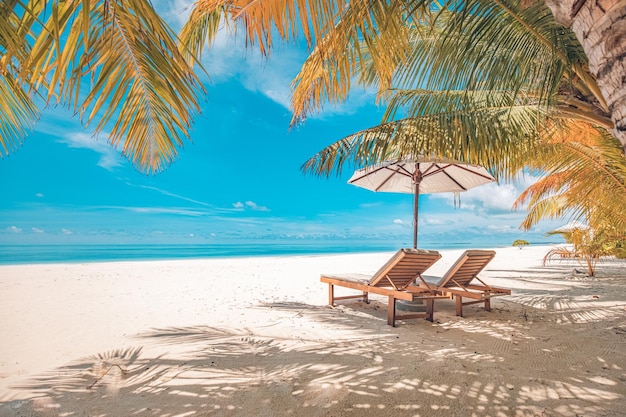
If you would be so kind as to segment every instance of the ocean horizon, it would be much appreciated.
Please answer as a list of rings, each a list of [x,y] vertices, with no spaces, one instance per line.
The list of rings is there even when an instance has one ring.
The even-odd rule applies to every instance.
[[[319,243],[229,243],[227,244],[80,244],[0,245],[0,265],[54,263],[73,263],[162,260],[275,256],[318,255],[387,252],[393,252],[402,247],[411,247],[412,245],[400,245],[392,243],[361,243],[357,244]],[[444,244],[418,246],[423,249],[438,250],[492,248],[510,246],[510,244],[497,244],[481,245],[474,242],[456,242]],[[542,242],[528,242],[532,245],[543,245],[558,244],[559,242],[540,241]]]

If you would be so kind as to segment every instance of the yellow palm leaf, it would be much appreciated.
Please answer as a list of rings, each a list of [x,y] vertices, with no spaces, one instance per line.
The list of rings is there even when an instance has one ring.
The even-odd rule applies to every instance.
[[[147,172],[159,171],[173,161],[189,132],[193,114],[199,111],[198,99],[203,89],[197,77],[179,50],[175,35],[155,11],[147,0],[82,0],[67,2],[33,0],[25,2],[15,2],[7,22],[1,22],[0,37],[7,33],[7,45],[13,54],[11,60],[2,62],[4,66],[26,90],[40,92],[50,102],[58,102],[72,106],[87,126],[95,124],[96,133],[107,130],[111,132],[109,140],[112,146],[117,147],[140,169]]]

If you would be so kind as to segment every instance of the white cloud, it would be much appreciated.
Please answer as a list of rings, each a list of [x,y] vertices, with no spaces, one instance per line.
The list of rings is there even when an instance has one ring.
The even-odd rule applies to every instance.
[[[538,180],[538,177],[529,176],[516,178],[513,182],[500,184],[492,183],[480,186],[459,194],[461,208],[471,210],[482,210],[490,212],[507,212],[512,210],[513,203],[524,190]],[[449,205],[454,206],[454,193],[442,193],[440,194],[430,194],[431,198],[435,198],[445,200]]]
[[[393,222],[394,224],[401,225],[405,225],[405,222],[401,219],[394,219]]]
[[[420,223],[422,223],[426,225],[445,225],[451,223],[448,221],[444,220],[444,219],[432,216],[423,216],[423,219],[420,219]]]
[[[66,144],[71,148],[80,148],[89,149],[100,154],[100,159],[97,165],[102,167],[110,171],[112,171],[114,167],[121,166],[123,159],[120,153],[105,141],[102,141],[93,136],[83,132],[75,132],[69,134],[61,139],[60,141]]]
[[[168,191],[157,187],[144,185],[137,185],[130,182],[126,182],[128,185],[141,188],[155,191],[166,196],[171,197],[203,206],[208,207],[213,207],[211,204],[201,201],[190,198],[177,194]]]
[[[268,207],[257,205],[255,202],[251,201],[247,201],[243,203],[239,201],[237,202],[232,204],[234,208],[238,210],[238,211],[242,211],[246,209],[249,209],[255,211],[269,211]]]
[[[382,206],[382,204],[379,200],[378,202],[367,203],[363,203],[359,204],[359,207],[362,208],[369,209]]]
[[[179,31],[187,20],[192,10],[194,0],[162,0],[154,3],[155,9],[164,20],[177,31]]]
[[[32,227],[31,230],[36,233],[44,233],[44,230],[43,229],[35,228],[37,227]]]
[[[18,227],[14,226],[10,226],[5,229],[7,232],[14,233],[22,233],[22,229]]]
[[[506,224],[501,224],[497,225],[491,224],[493,225],[489,225],[485,228],[490,232],[488,233],[509,233],[514,232],[520,230],[517,228],[515,228],[510,225]]]
[[[61,231],[62,234],[69,235],[73,234],[74,233],[70,230],[65,228],[62,228]]]
[[[184,208],[175,208],[153,207],[106,207],[109,208],[126,210],[138,213],[151,214],[171,214],[176,215],[197,217],[205,215],[207,213],[204,211],[196,210],[192,210]]]
[[[269,58],[262,55],[259,50],[257,45],[246,47],[244,39],[242,35],[243,31],[234,34],[232,29],[223,23],[214,41],[203,56],[202,62],[212,80],[216,82],[234,78],[238,78],[247,90],[260,93],[289,110],[290,106],[291,82],[299,70],[307,55],[306,50],[291,43],[284,43],[277,37],[273,38],[276,42]]]
[[[44,196],[44,194],[40,193],[36,193],[35,196],[39,198],[43,198]]]
[[[507,211],[511,210],[513,204],[519,193],[519,192],[513,184],[506,184],[500,185],[493,183],[472,189],[465,193],[461,193],[460,197],[461,207],[467,206],[471,207],[476,206],[486,209],[488,211]]]
[[[268,208],[264,206],[260,206],[255,203],[256,202],[250,201],[246,201],[245,204],[246,207],[251,209],[255,211],[269,211],[269,209]]]

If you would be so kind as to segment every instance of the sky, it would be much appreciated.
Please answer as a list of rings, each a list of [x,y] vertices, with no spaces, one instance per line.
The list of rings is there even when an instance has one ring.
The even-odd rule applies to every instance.
[[[345,103],[325,107],[299,127],[290,129],[289,85],[307,54],[306,47],[290,44],[278,45],[268,61],[230,35],[222,34],[202,61],[210,76],[205,85],[207,92],[200,114],[195,118],[191,138],[173,164],[157,175],[144,175],[107,143],[106,131],[95,137],[92,129],[84,128],[76,117],[62,107],[47,108],[33,131],[17,151],[0,159],[0,245],[44,244],[180,244],[261,243],[344,244],[354,242],[383,242],[399,246],[412,245],[412,197],[406,194],[376,193],[347,184],[352,168],[326,179],[302,173],[301,165],[316,152],[347,135],[380,123],[383,109],[376,106],[374,93],[355,88]],[[483,185],[460,195],[461,206],[455,208],[452,194],[420,195],[419,247],[438,248],[445,242],[487,247],[509,245],[517,238],[536,243],[546,243],[545,233],[563,222],[545,221],[526,233],[518,228],[526,212],[510,210],[514,199],[537,178],[528,176],[513,183]],[[190,10],[184,1],[158,1],[158,10],[174,28],[179,28]]]

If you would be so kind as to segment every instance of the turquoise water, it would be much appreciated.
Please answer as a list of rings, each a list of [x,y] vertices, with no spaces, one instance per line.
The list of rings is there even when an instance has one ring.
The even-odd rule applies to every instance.
[[[0,245],[0,264],[62,263],[100,262],[132,260],[189,259],[227,257],[288,255],[304,255],[377,252],[396,251],[400,246],[395,243],[341,244],[330,244],[307,243],[303,244],[214,244],[136,245],[132,244],[106,245]],[[458,242],[453,244],[423,247],[435,250],[477,248],[481,246],[468,242]],[[548,244],[551,242],[543,241],[535,244]]]

